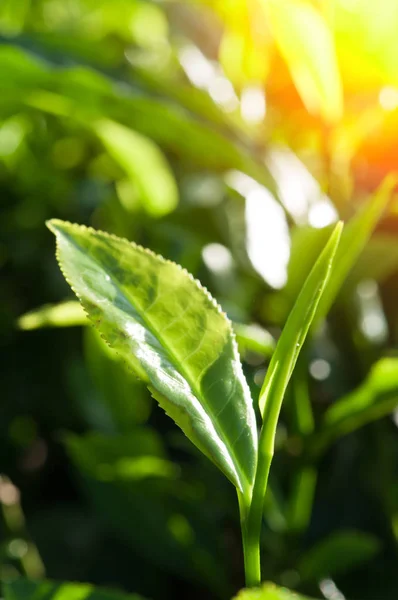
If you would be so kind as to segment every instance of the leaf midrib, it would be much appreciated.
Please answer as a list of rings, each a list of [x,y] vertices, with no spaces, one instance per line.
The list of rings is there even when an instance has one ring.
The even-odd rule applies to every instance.
[[[161,335],[155,333],[156,329],[148,317],[144,309],[138,310],[136,304],[120,287],[120,283],[113,274],[108,272],[98,260],[90,254],[89,258],[94,262],[111,277],[112,282],[116,285],[118,290],[122,295],[133,307],[137,315],[138,313],[152,335],[160,342],[161,346],[174,369],[182,375],[187,382],[194,395],[199,402],[208,414],[212,414],[209,410],[208,403],[195,383],[192,385],[190,377],[178,358],[165,342]],[[234,468],[240,484],[243,490],[249,482],[240,467],[240,461],[238,461],[234,450],[224,438],[218,427],[216,422],[210,419],[219,438],[227,449],[233,460]],[[98,235],[106,238],[113,239],[132,247],[142,254],[147,254],[146,250],[133,242],[128,241],[122,238],[115,238],[110,234],[103,232],[97,232]],[[156,258],[165,264],[172,264],[184,271],[178,264],[168,261],[159,255],[154,254]],[[71,240],[80,250],[84,252],[84,248],[68,235],[68,240]],[[197,285],[195,277],[191,279],[195,285]],[[237,465],[239,465],[239,469],[242,475],[238,474]],[[89,228],[84,229],[91,235]],[[96,323],[90,318],[96,328]],[[232,330],[228,333],[232,336]],[[199,287],[197,291],[202,291]],[[212,307],[217,310],[215,306]]]

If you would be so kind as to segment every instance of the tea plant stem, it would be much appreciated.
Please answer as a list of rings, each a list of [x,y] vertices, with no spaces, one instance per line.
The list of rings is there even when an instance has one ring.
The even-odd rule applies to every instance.
[[[238,492],[240,515],[242,539],[244,559],[245,581],[247,587],[254,587],[260,584],[261,580],[260,557],[260,547],[255,538],[253,539],[249,536],[248,521],[250,506],[250,502],[242,494]]]
[[[265,496],[268,482],[268,478],[273,456],[273,433],[270,431],[266,432],[267,427],[263,427],[260,440],[257,471],[249,514],[247,521],[246,543],[250,557],[255,561],[256,567],[253,571],[256,575],[246,582],[248,587],[252,587],[260,585],[261,581],[260,549],[260,542],[264,503]]]

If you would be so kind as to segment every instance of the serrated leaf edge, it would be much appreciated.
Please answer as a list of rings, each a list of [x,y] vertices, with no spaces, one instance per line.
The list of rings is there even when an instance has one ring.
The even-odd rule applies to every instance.
[[[104,337],[98,327],[98,325],[91,317],[80,295],[72,284],[64,269],[61,260],[57,228],[52,226],[58,224],[69,226],[73,230],[78,230],[87,232],[95,235],[100,234],[109,239],[126,244],[143,253],[153,257],[164,264],[168,264],[178,268],[184,275],[188,277],[205,296],[210,306],[216,309],[217,313],[223,316],[226,322],[229,334],[231,335],[233,350],[236,361],[240,364],[242,384],[248,397],[251,401],[251,405],[253,408],[253,401],[249,387],[241,365],[239,351],[235,333],[233,329],[232,324],[227,315],[219,304],[210,293],[207,288],[186,269],[177,263],[165,258],[161,255],[153,251],[123,237],[88,226],[74,223],[64,220],[56,219],[46,220],[46,225],[55,236],[56,240],[56,258],[60,269],[65,279],[78,299],[89,321],[98,332],[101,338],[119,357],[120,355],[110,343]],[[136,369],[135,374],[137,377],[145,382],[151,394],[167,415],[170,416],[165,408],[160,405],[159,401],[151,391],[147,377],[140,367],[135,365]],[[244,492],[244,487],[236,469],[234,461],[233,465],[240,491]],[[255,433],[255,442],[257,447],[257,431],[254,427]],[[201,448],[202,452],[211,459],[208,453]],[[248,481],[251,487],[254,481]],[[220,439],[225,446],[225,443],[220,436]],[[197,398],[196,394],[193,391],[193,395]],[[121,358],[125,360],[123,356]]]

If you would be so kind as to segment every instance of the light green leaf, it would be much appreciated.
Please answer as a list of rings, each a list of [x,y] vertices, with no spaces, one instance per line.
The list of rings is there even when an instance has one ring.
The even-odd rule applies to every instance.
[[[380,546],[378,540],[372,535],[358,531],[343,531],[334,533],[314,546],[306,553],[302,557],[298,565],[298,571],[303,581],[318,581],[326,577],[335,576],[351,570],[353,568],[371,559],[379,550]]]
[[[226,119],[222,112],[214,106],[211,115],[207,109],[199,109],[196,101],[187,103],[177,92],[178,88],[173,89],[171,96],[176,98],[177,104],[164,97],[165,92],[170,97],[170,85],[164,85],[164,89],[159,89],[159,80],[157,76],[155,90],[141,89],[137,94],[137,81],[130,88],[124,80],[117,81],[92,68],[77,66],[61,68],[57,61],[51,61],[51,55],[45,51],[45,60],[38,60],[37,55],[8,44],[0,47],[0,70],[5,79],[2,85],[10,96],[11,114],[15,114],[15,105],[28,105],[47,113],[70,118],[81,127],[90,129],[106,117],[105,122],[117,125],[121,122],[121,127],[129,133],[132,129],[146,141],[149,137],[156,145],[152,145],[162,166],[164,159],[157,145],[186,161],[194,162],[196,167],[219,170],[232,169],[239,170],[254,178],[267,187],[278,200],[278,191],[273,177],[261,158],[253,150],[249,151],[250,141]],[[53,36],[52,44],[59,44],[59,36]],[[198,92],[188,87],[186,92]],[[27,92],[21,96],[21,87]],[[78,42],[74,38],[73,48]]]
[[[24,330],[33,330],[46,327],[64,327],[84,325],[88,324],[87,318],[79,302],[75,301],[66,301],[58,304],[52,304],[45,305],[36,310],[30,311],[20,317],[17,322],[18,328]]]
[[[262,415],[269,409],[272,403],[272,411],[277,403],[275,397],[279,398],[281,402],[302,346],[312,323],[317,314],[318,306],[327,287],[327,283],[331,275],[332,265],[335,261],[336,253],[342,230],[342,223],[338,223],[328,242],[311,271],[302,289],[290,314],[274,353],[261,391],[259,402]],[[279,414],[279,409],[276,416],[276,421]]]
[[[160,440],[155,432],[147,428],[136,427],[127,435],[107,436],[97,433],[88,434],[84,437],[69,434],[66,439],[67,448],[73,462],[82,470],[93,478],[102,481],[136,482],[148,478],[159,478],[174,479],[178,478],[180,472],[179,467],[167,459]]]
[[[383,358],[374,365],[365,381],[356,389],[335,403],[326,411],[321,428],[310,443],[310,448],[317,449],[323,448],[334,440],[390,413],[398,406],[398,358]]]
[[[233,326],[237,339],[240,352],[249,351],[257,353],[265,357],[270,357],[274,351],[276,343],[275,340],[267,330],[256,324],[252,324],[248,325],[239,323],[234,323]]]
[[[79,298],[87,314],[109,345],[120,353],[146,383],[159,403],[197,447],[217,465],[239,490],[248,493],[253,482],[256,463],[257,439],[255,416],[248,386],[243,374],[234,335],[229,321],[207,291],[181,267],[134,244],[111,235],[53,219],[48,226],[56,234],[58,258],[63,273]]]
[[[285,588],[279,587],[272,583],[264,583],[261,589],[242,590],[233,600],[312,600],[309,598],[298,594]]]
[[[32,581],[24,578],[20,578],[10,582],[3,583],[3,592],[5,600],[108,600],[143,600],[143,598],[135,594],[124,594],[119,592],[97,588],[89,584],[64,582],[42,581]]]
[[[247,527],[248,537],[259,540],[264,504],[270,468],[274,452],[276,431],[281,408],[286,389],[296,364],[298,357],[316,313],[321,297],[324,292],[333,267],[338,245],[341,235],[343,225],[340,221],[336,226],[329,240],[308,276],[292,311],[289,316],[271,360],[260,394],[259,401],[260,410],[263,417],[263,424],[260,435],[258,450],[258,462]],[[260,581],[260,566],[258,562],[258,573],[252,576],[253,581]]]
[[[159,149],[152,141],[138,133],[120,124],[110,120],[99,120],[93,126],[95,131],[111,155],[126,172],[136,185],[144,206],[148,213],[154,216],[160,217],[174,210],[178,203],[178,189],[168,163]]]
[[[3,0],[0,6],[0,29],[3,34],[11,35],[13,36],[20,33],[29,14],[31,0],[21,0],[16,3],[12,0]]]

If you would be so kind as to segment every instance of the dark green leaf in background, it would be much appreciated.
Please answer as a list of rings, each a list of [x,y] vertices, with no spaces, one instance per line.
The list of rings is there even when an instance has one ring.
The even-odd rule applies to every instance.
[[[335,532],[325,539],[319,542],[303,555],[298,564],[298,571],[303,581],[311,580],[316,581],[328,577],[333,577],[349,571],[356,566],[360,565],[374,557],[380,549],[378,539],[369,534],[357,531],[343,531],[339,532]]]
[[[313,441],[313,448],[319,450],[334,440],[392,412],[398,404],[398,358],[384,358],[377,362],[372,368],[368,376],[361,385],[346,396],[340,399],[325,412],[320,429]]]
[[[11,582],[3,584],[3,591],[5,600],[105,600],[144,600],[142,597],[135,594],[124,594],[119,592],[97,588],[89,584],[45,581],[31,581],[22,578]]]

